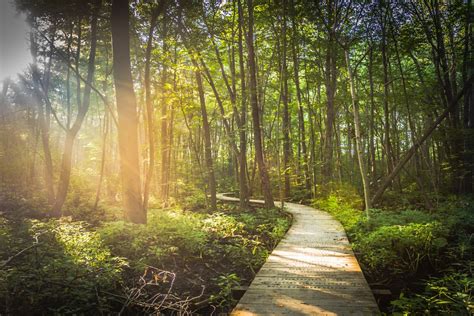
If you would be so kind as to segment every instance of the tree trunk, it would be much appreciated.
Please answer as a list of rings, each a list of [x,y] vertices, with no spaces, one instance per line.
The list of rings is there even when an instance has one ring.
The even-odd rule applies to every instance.
[[[252,111],[252,116],[254,132],[255,157],[258,165],[266,208],[274,208],[274,203],[272,193],[270,180],[266,164],[263,153],[262,135],[260,117],[257,95],[257,77],[256,60],[254,48],[254,21],[253,12],[254,14],[253,0],[247,0],[248,14],[248,29],[247,42],[250,78],[250,103]]]
[[[210,205],[212,210],[216,210],[216,183],[214,170],[213,163],[211,143],[210,127],[208,119],[203,85],[200,71],[197,67],[197,63],[193,58],[193,63],[197,69],[195,70],[195,74],[198,88],[201,111],[202,118],[202,122],[204,134],[204,142],[205,160],[207,172],[207,178],[209,187],[210,197]]]
[[[159,193],[161,201],[165,206],[168,201],[169,183],[169,179],[167,178],[168,162],[169,151],[168,140],[168,99],[167,101],[168,93],[167,83],[168,81],[168,66],[166,62],[162,65],[161,82],[161,92],[160,133],[160,159],[161,161],[160,166]],[[168,35],[168,25],[169,21],[166,19],[162,20],[163,53],[167,55],[169,54],[169,48],[166,39]]]
[[[368,71],[370,91],[370,122],[369,133],[370,137],[369,142],[369,153],[370,161],[369,165],[371,176],[372,181],[375,181],[377,177],[377,169],[375,136],[375,110],[374,93],[373,70],[373,47],[371,45],[369,55],[369,62]]]
[[[55,202],[55,197],[53,177],[53,164],[50,146],[49,131],[49,121],[46,117],[50,111],[45,111],[45,106],[43,106],[44,101],[40,91],[40,75],[37,63],[37,55],[38,49],[35,37],[31,31],[30,36],[31,53],[33,58],[32,76],[33,78],[33,85],[38,108],[38,116],[39,126],[41,133],[41,139],[44,156],[44,161],[45,165],[44,176],[48,199],[48,203],[51,205]]]
[[[464,152],[463,159],[464,171],[462,191],[466,194],[473,194],[474,158],[474,86],[471,82],[471,86],[467,91],[464,97],[463,126],[465,130],[464,137]],[[473,75],[474,69],[474,51],[471,49],[474,41],[472,27],[472,4],[472,0],[468,0],[467,4],[464,46],[463,67],[463,80],[467,86],[467,78]]]
[[[389,87],[390,83],[389,79],[388,68],[387,42],[386,35],[386,14],[383,2],[380,2],[381,10],[381,26],[382,30],[381,49],[383,68],[383,89],[384,93],[383,98],[384,120],[384,145],[385,149],[386,159],[387,174],[391,173],[393,169],[393,160],[392,147],[390,139],[390,125],[389,92]],[[389,3],[384,5],[390,5]]]
[[[283,156],[284,178],[284,196],[287,200],[290,196],[290,162],[291,158],[290,135],[290,120],[288,94],[288,81],[287,56],[287,34],[286,36],[287,24],[286,13],[287,1],[283,0],[282,7],[282,12],[283,16],[282,21],[282,59],[281,68],[282,92],[281,96],[283,104],[283,120],[282,124],[283,138]]]
[[[294,79],[298,104],[298,119],[301,149],[303,167],[303,174],[305,187],[307,191],[311,191],[311,181],[309,173],[308,157],[305,127],[304,112],[301,91],[299,73],[298,43],[298,36],[296,18],[295,5],[293,0],[291,0],[290,3],[291,16],[292,32],[292,53],[293,61]]]
[[[103,179],[104,179],[106,161],[107,143],[107,139],[109,132],[109,124],[108,113],[106,112],[104,116],[104,129],[102,141],[102,146],[101,163],[100,168],[99,179],[97,187],[96,196],[94,205],[94,209],[97,209],[100,199],[102,188]]]
[[[100,4],[100,0],[97,0],[94,4],[94,11],[91,17],[90,50],[88,64],[88,70],[84,95],[81,103],[78,104],[78,111],[77,116],[71,128],[67,129],[61,165],[61,168],[56,199],[52,209],[52,215],[58,217],[62,216],[62,208],[66,199],[69,187],[72,164],[72,156],[76,137],[82,126],[84,120],[89,108],[90,102],[91,87],[94,75],[97,42],[98,24],[98,19]]]
[[[355,139],[357,156],[359,164],[359,168],[362,180],[364,196],[366,215],[369,219],[369,210],[371,207],[369,182],[366,170],[364,157],[363,156],[363,150],[361,138],[361,126],[359,114],[359,109],[357,93],[356,93],[354,80],[351,66],[350,61],[350,57],[349,50],[347,47],[345,50],[345,56],[349,79],[350,89],[352,101],[355,135]]]
[[[144,77],[145,85],[144,90],[145,88],[146,117],[147,121],[148,149],[149,158],[147,172],[145,176],[143,195],[143,209],[146,211],[148,207],[149,196],[151,180],[153,176],[155,161],[154,118],[154,111],[152,103],[150,77],[150,72],[151,52],[153,48],[153,35],[159,11],[156,7],[152,13],[145,55],[145,72]]]
[[[333,172],[333,165],[334,139],[334,122],[336,114],[334,105],[336,88],[336,68],[337,50],[335,44],[334,21],[330,21],[331,28],[328,35],[326,51],[326,72],[325,81],[327,101],[326,108],[325,136],[324,139],[323,170],[322,170],[324,181],[326,184],[331,180]],[[332,12],[329,13],[330,20],[332,19]],[[332,5],[328,5],[330,10],[332,11]]]
[[[241,100],[239,140],[239,163],[240,167],[239,174],[239,188],[240,208],[243,210],[248,208],[249,192],[247,177],[247,137],[246,132],[247,110],[246,90],[244,58],[243,51],[243,34],[244,18],[241,0],[237,0],[238,8],[238,41],[239,65],[241,88]]]
[[[135,95],[131,73],[130,56],[129,13],[129,0],[113,0],[111,20],[112,24],[113,71],[116,94],[117,109],[118,117],[118,137],[124,210],[126,219],[134,223],[146,223],[146,211],[142,208],[141,186],[139,168],[139,162],[138,139],[137,131],[138,125],[137,108]]]

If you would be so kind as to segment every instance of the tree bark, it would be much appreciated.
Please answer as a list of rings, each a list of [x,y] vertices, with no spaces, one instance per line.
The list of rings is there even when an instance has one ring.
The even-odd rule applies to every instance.
[[[238,41],[239,65],[241,88],[241,105],[240,114],[239,141],[239,162],[240,166],[239,175],[239,188],[240,208],[243,210],[248,208],[249,192],[247,177],[247,137],[246,133],[247,109],[246,91],[245,70],[243,48],[244,18],[241,0],[237,0],[238,10]]]
[[[134,223],[146,223],[146,212],[142,207],[141,186],[139,168],[138,133],[138,121],[136,100],[131,73],[130,56],[129,13],[129,0],[113,0],[111,20],[112,24],[112,37],[113,59],[114,66],[113,71],[116,94],[117,109],[118,117],[118,138],[120,158],[120,163],[124,210],[126,219]]]
[[[210,206],[212,210],[216,210],[217,206],[216,197],[216,183],[214,170],[213,163],[211,143],[210,127],[209,124],[206,106],[205,99],[204,91],[201,74],[196,61],[193,58],[193,63],[196,68],[195,72],[196,80],[198,88],[200,104],[202,119],[202,123],[204,134],[204,146],[206,167],[210,196]]]
[[[326,62],[325,76],[326,96],[327,98],[326,111],[325,134],[324,141],[323,166],[322,171],[324,182],[327,183],[331,181],[333,173],[334,134],[334,123],[336,114],[334,104],[335,100],[337,72],[336,59],[337,61],[337,49],[335,43],[336,39],[335,30],[336,24],[334,14],[334,10],[332,2],[328,2],[328,28],[329,26],[328,37],[326,45]]]
[[[250,103],[252,111],[252,117],[254,130],[254,134],[255,156],[259,169],[263,194],[264,195],[265,207],[270,208],[274,208],[274,203],[269,175],[263,153],[262,134],[261,128],[260,113],[257,96],[257,77],[256,60],[254,48],[254,13],[253,0],[247,0],[248,14],[248,27],[247,42],[249,66],[250,82]]]
[[[383,6],[390,5],[380,1],[381,27],[381,49],[383,68],[383,89],[384,93],[383,98],[384,120],[384,145],[385,149],[386,159],[387,174],[391,173],[393,169],[393,159],[392,146],[390,138],[390,125],[389,92],[389,86],[390,84],[388,70],[388,63],[386,31],[386,19],[387,13],[385,12],[386,8]]]
[[[155,165],[155,161],[154,118],[154,111],[152,102],[150,78],[150,72],[151,54],[153,47],[153,35],[156,24],[159,11],[158,7],[153,10],[151,18],[145,55],[145,72],[144,77],[145,85],[144,89],[145,89],[146,116],[147,122],[148,148],[148,163],[147,174],[145,175],[145,179],[143,193],[143,209],[146,211],[148,207],[150,188],[152,178]]]
[[[474,86],[471,82],[471,86],[467,91],[464,97],[463,126],[465,130],[464,137],[464,152],[463,156],[464,174],[463,179],[462,192],[466,194],[472,194],[474,190],[473,187],[474,163]],[[467,86],[467,78],[473,75],[474,70],[474,52],[472,48],[474,40],[472,14],[472,0],[468,0],[467,3],[464,48],[463,65],[463,80]]]
[[[41,139],[44,156],[44,161],[45,165],[44,176],[48,199],[48,204],[53,205],[55,198],[53,175],[53,165],[50,145],[49,120],[45,116],[50,112],[45,110],[46,104],[44,107],[43,103],[46,103],[40,91],[41,81],[39,70],[37,64],[37,55],[38,49],[35,37],[32,32],[30,35],[30,46],[33,62],[32,73],[34,90],[38,108],[38,116],[39,126],[41,133]]]
[[[296,18],[295,5],[294,0],[291,0],[290,3],[291,17],[292,31],[292,53],[293,61],[294,79],[298,104],[298,121],[300,138],[302,159],[302,164],[304,183],[306,190],[309,191],[311,190],[311,179],[309,173],[308,157],[305,126],[304,113],[301,88],[300,86],[299,69],[298,46],[298,36]]]
[[[371,173],[371,177],[372,181],[375,181],[377,174],[376,148],[375,143],[375,108],[374,93],[373,70],[373,47],[374,46],[370,47],[369,58],[368,74],[369,78],[370,94],[370,111],[369,142],[369,155],[370,159],[369,168]]]
[[[168,79],[168,66],[166,62],[162,65],[161,84],[161,90],[160,133],[160,161],[161,159],[160,167],[159,192],[160,198],[163,204],[166,205],[168,201],[169,184],[168,173],[169,163],[168,158],[170,149],[168,143],[169,132],[168,127],[168,99],[167,101],[168,91],[167,85]],[[162,23],[163,53],[167,55],[169,54],[169,46],[166,39],[168,35],[168,25],[169,21],[167,19],[163,19]]]
[[[361,126],[359,112],[359,107],[357,94],[355,88],[354,77],[351,66],[350,61],[350,55],[349,50],[347,47],[345,50],[345,56],[349,79],[350,89],[352,102],[354,122],[355,136],[356,149],[360,172],[363,186],[366,215],[369,219],[369,209],[371,208],[370,191],[370,187],[365,165],[365,161],[363,155],[363,150],[361,138]]]
[[[283,138],[283,150],[284,184],[284,196],[287,200],[290,196],[290,162],[291,158],[290,129],[290,120],[288,94],[288,80],[287,57],[287,19],[286,14],[287,0],[282,0],[282,35],[282,57],[281,70],[282,90],[281,97],[283,104],[283,120],[282,124]]]

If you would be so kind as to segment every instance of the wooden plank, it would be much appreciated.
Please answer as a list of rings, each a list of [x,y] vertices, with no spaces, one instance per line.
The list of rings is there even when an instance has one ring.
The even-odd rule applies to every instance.
[[[355,257],[342,225],[326,213],[307,206],[291,203],[285,203],[286,210],[294,216],[292,226],[264,264],[231,314],[235,316],[278,315],[376,315],[380,314],[376,301]],[[224,201],[235,202],[239,200],[219,193],[218,198]],[[252,203],[264,204],[259,200],[251,200]]]

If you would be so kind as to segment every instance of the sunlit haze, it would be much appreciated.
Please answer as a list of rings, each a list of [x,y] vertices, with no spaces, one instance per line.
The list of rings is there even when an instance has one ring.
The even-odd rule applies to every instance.
[[[8,77],[15,77],[18,73],[22,72],[31,60],[30,53],[28,47],[28,35],[29,27],[25,20],[25,16],[17,13],[13,3],[8,0],[1,0],[0,3],[0,81]]]

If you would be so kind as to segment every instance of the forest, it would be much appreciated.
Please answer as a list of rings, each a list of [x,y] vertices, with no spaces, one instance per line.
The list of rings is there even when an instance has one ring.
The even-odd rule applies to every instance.
[[[0,80],[0,315],[228,315],[292,223],[294,217],[285,210],[285,203],[303,204],[328,213],[341,223],[382,314],[392,315],[470,315],[474,314],[474,13],[472,0],[320,0],[12,0],[15,10],[25,16],[30,29],[26,39],[32,62],[17,75]],[[222,202],[219,192],[239,198],[238,203]],[[259,206],[251,198],[265,201]]]

